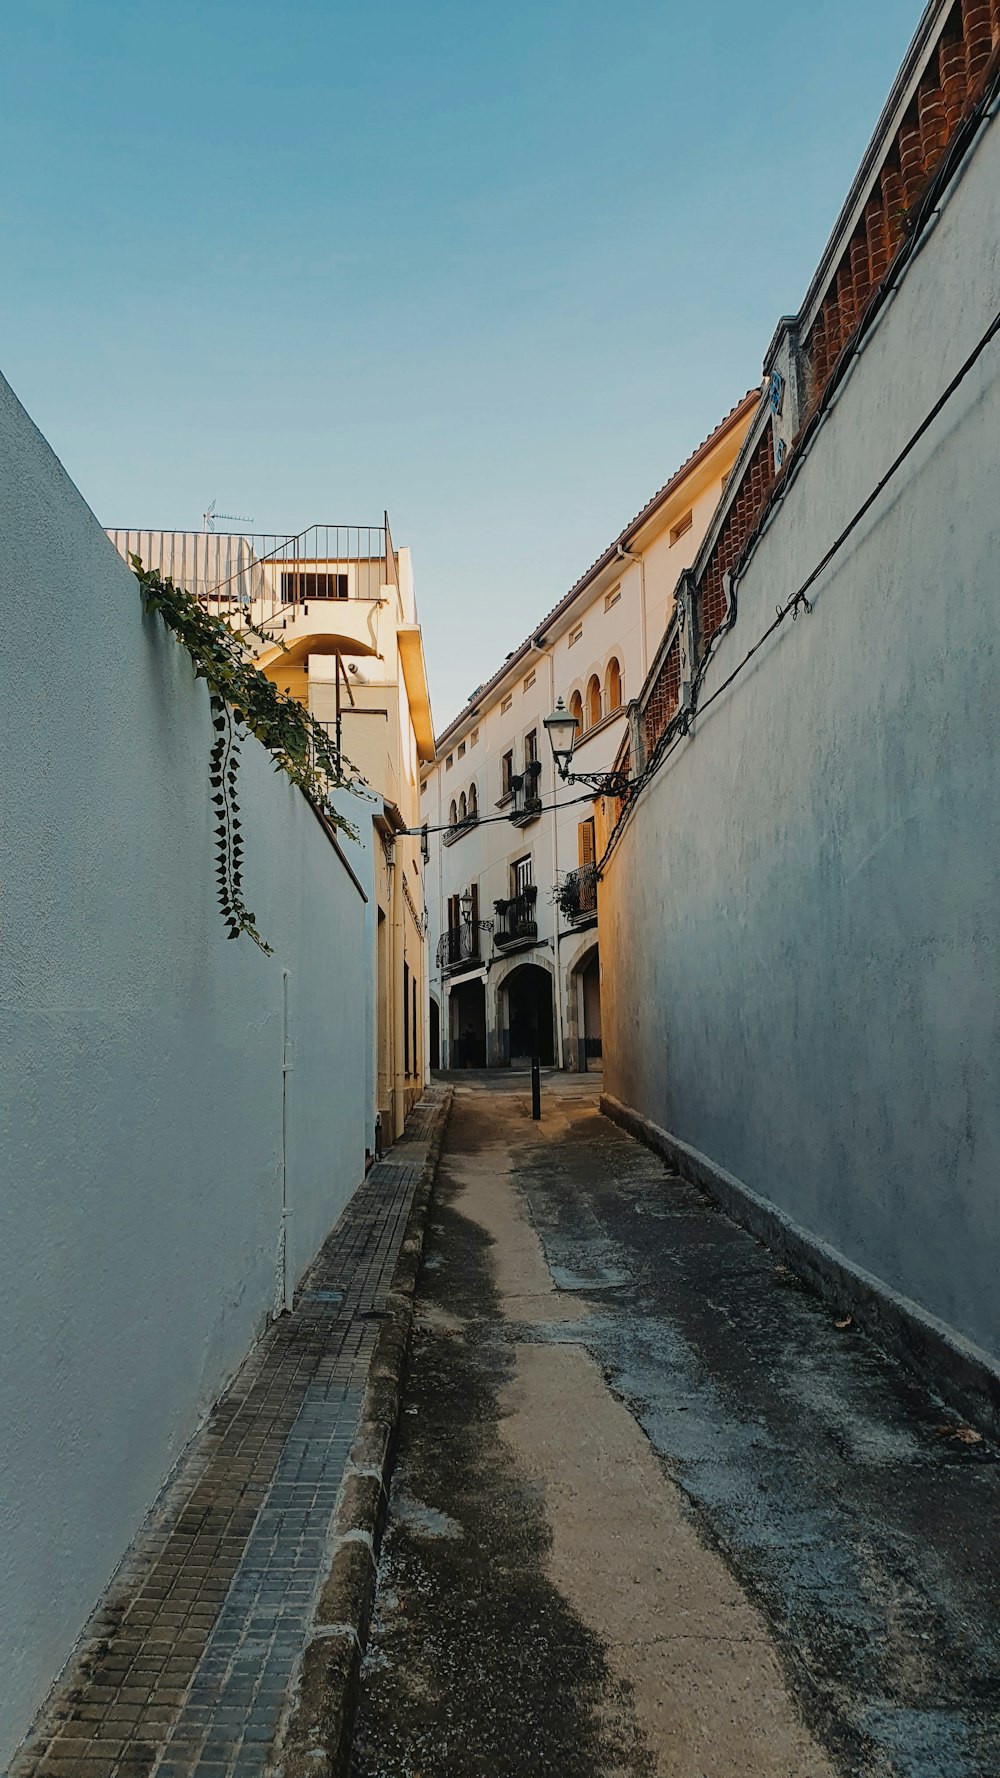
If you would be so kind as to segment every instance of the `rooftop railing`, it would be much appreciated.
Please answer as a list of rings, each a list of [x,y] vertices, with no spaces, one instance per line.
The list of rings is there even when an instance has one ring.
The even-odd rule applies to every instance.
[[[239,629],[285,623],[307,613],[310,602],[327,606],[341,600],[379,601],[383,585],[398,586],[397,564],[387,523],[373,527],[318,523],[297,534],[186,532],[110,529],[107,534],[125,560],[137,554],[146,568],[152,568],[198,597],[207,608]]]

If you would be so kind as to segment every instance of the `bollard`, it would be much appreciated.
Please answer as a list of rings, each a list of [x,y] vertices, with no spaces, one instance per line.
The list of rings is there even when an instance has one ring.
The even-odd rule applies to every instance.
[[[532,1118],[535,1122],[540,1119],[541,1114],[540,1103],[540,1060],[538,1056],[533,1056],[531,1063]]]

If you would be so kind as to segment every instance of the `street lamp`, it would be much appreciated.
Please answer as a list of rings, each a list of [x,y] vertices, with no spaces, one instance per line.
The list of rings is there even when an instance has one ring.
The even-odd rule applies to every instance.
[[[474,902],[472,888],[468,886],[459,894],[459,904],[463,922],[471,927],[473,923],[472,917]],[[492,932],[494,928],[494,922],[490,920],[479,919],[476,923],[479,929]]]
[[[577,718],[566,707],[561,696],[554,711],[543,720],[543,726],[547,732],[555,762],[561,779],[567,781],[578,729]]]
[[[560,696],[554,711],[542,721],[548,735],[554,759],[560,779],[566,783],[583,783],[592,786],[596,794],[617,797],[626,795],[632,784],[629,774],[614,768],[595,773],[572,773],[570,769],[578,729],[577,718],[568,710]]]

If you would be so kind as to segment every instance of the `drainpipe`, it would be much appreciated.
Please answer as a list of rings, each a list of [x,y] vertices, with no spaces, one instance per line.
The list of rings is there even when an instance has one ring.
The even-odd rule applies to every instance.
[[[393,1046],[392,1064],[393,1074],[392,1100],[393,1110],[393,1128],[391,1140],[395,1141],[401,1135],[405,1119],[405,1082],[404,1061],[405,1025],[407,1014],[403,992],[404,948],[404,909],[402,885],[403,860],[395,856],[395,845],[391,845],[388,857],[390,864],[392,938],[392,977],[391,981]]]
[[[647,619],[644,556],[640,554],[634,554],[619,543],[616,546],[616,553],[619,559],[638,564],[640,569],[640,622],[641,684],[645,682],[649,667],[647,640]]]
[[[282,971],[282,1068],[280,1169],[281,1209],[275,1287],[274,1319],[293,1308],[288,1251],[290,1208],[288,1196],[287,1149],[288,1119],[288,1077],[292,1069],[289,1017],[289,969]]]
[[[555,928],[554,937],[554,961],[555,965],[554,1000],[556,1027],[556,1063],[561,1072],[564,1067],[564,1049],[562,1009],[563,989],[560,954],[561,935],[559,906],[557,901],[553,903]],[[547,657],[549,670],[549,707],[554,710],[556,701],[554,659],[551,648],[540,643],[532,636],[532,647]],[[551,832],[552,884],[554,889],[558,875],[557,812],[554,807],[551,814]],[[554,759],[552,765],[552,778],[555,797],[558,793],[558,783]]]
[[[447,922],[444,896],[443,875],[442,812],[441,762],[436,759],[435,764],[436,824],[439,830],[436,835],[438,884],[437,891],[437,927],[439,943]],[[451,1051],[451,1023],[450,996],[443,971],[439,971],[437,978],[439,994],[439,1064],[442,1069],[450,1069],[452,1064]],[[434,968],[439,968],[435,957]]]

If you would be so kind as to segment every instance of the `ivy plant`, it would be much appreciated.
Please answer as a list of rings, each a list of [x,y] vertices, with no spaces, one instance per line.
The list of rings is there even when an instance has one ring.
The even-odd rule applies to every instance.
[[[139,555],[130,555],[146,612],[158,614],[192,659],[196,676],[207,683],[214,736],[209,762],[209,781],[215,818],[217,899],[231,940],[245,933],[267,954],[273,954],[244,898],[242,828],[237,791],[241,742],[251,733],[272,753],[276,770],[284,772],[333,825],[351,833],[349,825],[329,804],[330,789],[352,783],[353,769],[336,751],[327,730],[296,698],[279,690],[253,662],[244,641],[224,620],[212,615],[196,597],[156,571],[144,568]],[[263,642],[279,641],[254,625],[248,626]]]

